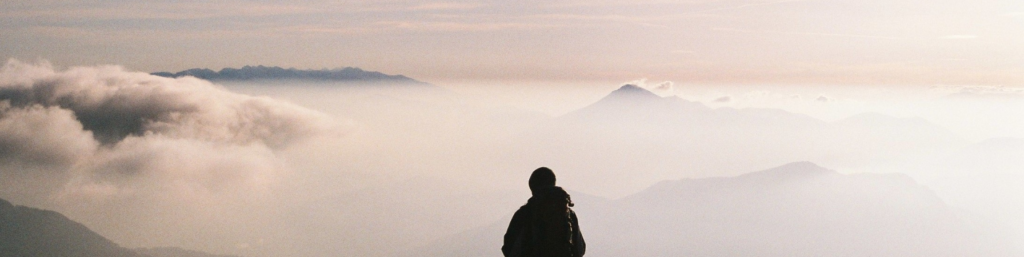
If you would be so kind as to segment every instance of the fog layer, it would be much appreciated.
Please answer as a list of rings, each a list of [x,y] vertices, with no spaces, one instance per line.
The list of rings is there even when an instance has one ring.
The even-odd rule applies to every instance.
[[[275,197],[281,178],[289,176],[291,171],[277,153],[297,142],[318,136],[340,135],[343,127],[324,114],[274,99],[236,94],[208,82],[192,78],[169,79],[138,72],[128,72],[117,66],[84,67],[56,70],[48,65],[7,61],[0,73],[0,192],[11,201],[56,209],[81,220],[118,242],[130,245],[223,243],[233,241],[251,227],[254,215],[247,214]]]
[[[822,119],[822,112],[778,104],[751,104],[749,95],[683,87],[669,83],[636,86],[604,85],[593,87],[574,85],[572,90],[535,87],[536,99],[559,99],[558,93],[585,93],[565,101],[583,104],[558,114],[471,94],[459,88],[434,85],[370,85],[281,81],[216,84],[190,77],[163,78],[112,66],[60,68],[9,60],[0,75],[0,196],[17,204],[57,210],[127,247],[176,247],[249,256],[289,256],[500,255],[500,233],[510,214],[530,197],[526,184],[530,171],[543,165],[553,168],[560,184],[573,194],[585,236],[595,239],[588,256],[613,256],[637,250],[629,245],[649,245],[648,255],[708,254],[793,256],[796,251],[857,256],[919,252],[1006,253],[1019,232],[1021,199],[1001,196],[1020,195],[1020,145],[1010,137],[979,143],[926,119],[873,107],[874,98],[860,98],[869,108],[843,110],[840,119]],[[824,92],[801,92],[824,110],[833,103],[857,98],[835,92],[861,91],[847,88]],[[479,92],[496,95],[523,94],[516,86],[479,85]],[[740,175],[799,161],[795,171]],[[870,247],[881,242],[905,242],[882,250]],[[817,245],[797,243],[821,237]],[[791,230],[771,224],[795,225]]]

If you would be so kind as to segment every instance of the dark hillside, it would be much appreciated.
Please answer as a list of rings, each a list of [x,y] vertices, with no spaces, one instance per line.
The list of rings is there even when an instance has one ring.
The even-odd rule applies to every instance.
[[[14,205],[0,198],[0,257],[20,257],[24,256],[41,257],[73,257],[77,256],[88,257],[141,257],[145,256],[128,249],[123,248],[87,228],[83,225],[73,221],[59,213],[55,212]]]

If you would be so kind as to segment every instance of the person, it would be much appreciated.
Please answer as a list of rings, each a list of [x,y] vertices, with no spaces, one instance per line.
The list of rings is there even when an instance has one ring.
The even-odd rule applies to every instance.
[[[540,167],[533,172],[528,180],[532,195],[525,205],[521,206],[515,213],[504,236],[504,243],[501,249],[505,257],[581,257],[585,254],[586,245],[580,230],[576,214],[570,207],[574,206],[568,193],[560,187],[555,186],[556,179],[552,170],[545,167]]]

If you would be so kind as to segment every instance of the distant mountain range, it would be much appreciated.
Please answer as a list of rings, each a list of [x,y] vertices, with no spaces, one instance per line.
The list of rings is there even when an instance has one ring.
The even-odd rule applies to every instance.
[[[231,257],[233,256],[216,255],[170,247],[166,248],[130,249],[124,248],[94,232],[83,225],[71,220],[57,212],[32,208],[23,206],[16,206],[0,198],[0,257],[154,257]]]
[[[638,193],[616,200],[587,200],[595,198],[574,197],[582,231],[588,244],[587,256],[818,256],[1019,256],[998,226],[985,226],[975,220],[965,219],[931,192],[907,176],[899,174],[843,174],[806,162],[796,162],[770,169],[737,176],[664,181]],[[438,240],[428,246],[410,252],[409,256],[500,256],[501,237],[508,223],[508,216],[494,224]]]
[[[219,71],[203,68],[190,69],[174,73],[168,72],[155,72],[151,75],[174,78],[186,76],[190,76],[211,81],[246,81],[269,80],[294,80],[348,82],[381,83],[427,84],[402,75],[390,75],[374,71],[366,71],[359,68],[349,67],[337,69],[328,69],[314,70],[310,69],[302,70],[291,68],[285,68],[273,66],[260,66],[245,66],[239,69],[231,68],[224,68]]]
[[[871,169],[870,165],[895,163],[935,152],[952,149],[964,143],[954,133],[920,118],[902,118],[870,113],[857,115],[839,121],[829,122],[779,109],[712,107],[675,96],[662,97],[635,85],[625,85],[592,104],[556,118],[518,136],[514,141],[530,146],[523,153],[538,162],[573,170],[586,170],[592,174],[579,182],[592,188],[578,188],[587,192],[608,192],[608,196],[637,191],[664,178],[683,177],[702,177],[714,174],[739,174],[752,167],[764,167],[800,160],[810,161],[833,167]],[[594,161],[580,162],[569,159],[587,158]]]

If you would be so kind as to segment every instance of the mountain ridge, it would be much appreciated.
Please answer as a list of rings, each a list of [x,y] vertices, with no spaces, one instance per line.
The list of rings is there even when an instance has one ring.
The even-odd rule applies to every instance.
[[[16,206],[0,198],[0,256],[24,256],[47,257],[88,256],[123,257],[146,257],[146,256],[122,247],[92,231],[83,225],[73,221],[58,212],[38,209],[22,206]]]
[[[93,231],[84,225],[75,221],[56,211],[38,209],[25,206],[15,205],[0,198],[0,257],[22,257],[26,256],[41,257],[189,257],[239,257],[232,255],[217,255],[174,247],[163,247],[130,249],[123,247]]]
[[[189,76],[212,81],[244,81],[267,80],[300,80],[346,82],[383,82],[418,84],[426,85],[426,83],[401,75],[390,75],[375,71],[368,71],[354,67],[315,70],[310,69],[283,68],[278,66],[248,65],[239,68],[224,68],[218,71],[206,68],[196,68],[175,72],[154,72],[150,75],[173,78]]]
[[[605,197],[614,198],[642,189],[665,178],[704,177],[711,175],[739,175],[754,167],[764,167],[797,160],[805,160],[838,168],[884,166],[951,149],[963,143],[951,132],[920,118],[901,118],[871,113],[839,121],[825,121],[810,116],[781,109],[757,108],[710,107],[702,103],[673,96],[659,97],[641,87],[626,85],[589,105],[555,118],[516,135],[518,142],[526,142],[533,146],[527,154],[546,163],[563,165],[567,168],[592,172],[594,178],[582,178],[583,191],[605,192]],[[587,163],[575,163],[552,157],[568,153],[584,155],[595,160]],[[639,168],[628,175],[617,170]],[[626,167],[624,163],[637,163],[641,166]]]

